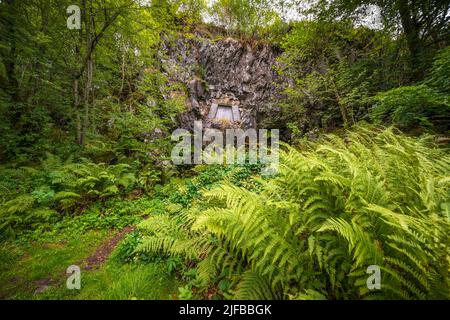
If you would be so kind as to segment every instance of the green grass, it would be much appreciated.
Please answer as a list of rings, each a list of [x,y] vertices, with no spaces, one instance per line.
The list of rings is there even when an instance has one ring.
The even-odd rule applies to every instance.
[[[130,234],[121,241],[104,264],[93,270],[83,271],[86,258],[93,254],[100,245],[119,230],[142,220],[144,215],[158,215],[165,211],[168,194],[173,192],[171,185],[163,187],[153,198],[145,196],[132,200],[111,200],[104,203],[96,203],[86,210],[82,215],[66,217],[53,225],[43,225],[39,228],[22,233],[15,238],[0,242],[0,299],[172,299],[177,298],[179,283],[175,274],[168,269],[167,263],[163,258],[156,261],[134,262],[127,258],[135,248]],[[82,269],[80,290],[70,290],[66,288],[66,268],[72,264],[79,265]]]
[[[64,293],[68,289],[60,288],[64,298],[77,299],[150,299],[154,300],[161,299],[171,299],[176,298],[175,294],[178,288],[178,282],[175,278],[175,276],[169,275],[163,263],[149,263],[151,264],[131,265],[126,265],[108,264],[98,271],[85,273],[85,275],[82,279],[82,288],[78,291],[72,291],[68,294]]]
[[[94,250],[107,235],[107,231],[96,231],[92,230],[83,234],[75,235],[69,238],[63,235],[58,236],[51,242],[32,242],[28,243],[14,242],[5,242],[0,245],[0,297],[4,299],[32,299],[36,297],[35,291],[44,284],[39,282],[45,279],[50,279],[51,284],[65,283],[65,271],[68,266],[79,263]]]
[[[83,271],[84,260],[94,253],[99,246],[116,232],[128,225],[135,225],[147,216],[158,216],[168,212],[175,214],[187,207],[200,196],[200,188],[209,187],[224,177],[232,168],[213,167],[198,167],[193,177],[176,179],[165,185],[157,187],[152,197],[144,196],[132,200],[122,199],[112,199],[102,203],[95,203],[78,216],[68,216],[53,224],[44,224],[32,230],[26,230],[13,239],[0,241],[0,299],[180,299],[187,296],[180,293],[179,287],[185,287],[190,280],[186,273],[190,270],[180,266],[181,262],[174,265],[174,261],[160,256],[141,256],[135,260],[134,250],[142,237],[138,231],[128,234],[116,247],[104,264],[93,270]],[[66,280],[68,276],[64,271],[72,264],[79,265],[81,269],[81,290],[70,290],[66,288]],[[251,175],[256,168],[250,167],[241,169],[239,180]]]
[[[81,290],[70,290],[66,288],[66,276],[65,271],[68,266],[74,264],[79,264],[95,250],[99,244],[108,237],[108,231],[88,231],[87,233],[74,237],[69,241],[56,239],[52,242],[23,244],[19,243],[3,243],[0,247],[0,299],[174,299],[178,286],[175,276],[169,274],[167,268],[163,262],[143,264],[123,264],[112,259],[108,261],[97,270],[81,271]],[[48,286],[41,292],[37,292],[36,289]]]

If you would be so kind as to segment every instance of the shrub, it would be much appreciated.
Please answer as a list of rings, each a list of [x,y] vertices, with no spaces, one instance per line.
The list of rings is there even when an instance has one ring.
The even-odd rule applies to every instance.
[[[377,94],[374,98],[374,105],[371,111],[371,116],[376,123],[389,124],[394,124],[404,128],[409,128],[415,126],[431,127],[435,124],[439,126],[445,131],[449,129],[448,125],[450,116],[450,102],[447,97],[424,85],[418,85],[414,86],[407,86],[401,87]]]
[[[426,80],[426,83],[431,86],[442,92],[450,93],[450,45],[440,51],[437,55],[433,64],[430,74]]]

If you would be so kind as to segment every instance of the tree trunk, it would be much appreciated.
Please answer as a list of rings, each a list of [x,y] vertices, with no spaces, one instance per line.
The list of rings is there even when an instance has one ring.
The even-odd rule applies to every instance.
[[[80,103],[79,82],[79,78],[76,73],[78,70],[78,66],[75,72],[73,82],[73,105],[75,117],[76,124],[76,128],[75,143],[81,146],[83,142],[82,139],[82,128],[80,110]],[[75,45],[75,54],[77,62],[81,60],[80,44],[82,43],[82,31],[80,28],[78,35],[78,39]]]
[[[90,95],[92,88],[92,82],[93,64],[91,51],[92,49],[91,21],[92,17],[90,14],[88,17],[88,12],[87,7],[86,0],[83,0],[82,2],[85,27],[86,39],[86,50],[87,54],[86,67],[86,79],[85,83],[83,104],[84,106],[84,116],[82,128],[81,132],[80,143],[82,146],[85,142],[87,133],[89,125],[89,113]]]
[[[83,127],[81,140],[81,144],[84,144],[89,127],[90,100],[92,88],[93,68],[93,61],[92,57],[87,60],[86,77],[85,93],[84,98],[84,112]]]
[[[81,123],[81,119],[79,109],[79,88],[78,90],[79,80],[75,78],[73,85],[73,101],[74,99],[73,105],[76,118],[76,136],[75,140],[76,144],[80,145],[82,144]]]
[[[11,96],[12,101],[19,101],[18,87],[18,83],[15,72],[16,62],[16,54],[17,46],[16,41],[17,37],[16,32],[16,27],[14,22],[14,18],[16,15],[16,4],[14,0],[6,0],[7,5],[8,4],[7,11],[5,14],[5,18],[6,32],[7,38],[10,43],[10,49],[8,57],[5,60],[5,64],[6,72],[8,79],[6,90]]]
[[[406,39],[408,48],[410,55],[410,62],[412,73],[412,80],[419,80],[423,77],[422,52],[422,46],[420,36],[420,27],[413,17],[411,9],[408,0],[398,0],[398,9],[402,26]]]
[[[339,93],[335,89],[335,94],[339,108],[343,121],[344,127],[346,128],[348,127],[350,123],[348,113],[344,105],[342,105],[341,100]]]
[[[80,68],[76,72],[74,76],[74,90],[75,88],[75,83],[78,91],[79,79],[86,73],[86,81],[84,91],[83,103],[84,107],[84,115],[83,124],[81,124],[81,116],[79,110],[76,110],[77,118],[77,136],[76,140],[78,144],[82,145],[84,144],[86,135],[89,128],[89,103],[92,90],[93,68],[93,60],[92,56],[96,46],[107,30],[119,16],[121,12],[119,8],[103,25],[99,33],[95,34],[94,15],[92,11],[92,7],[90,4],[90,14],[88,19],[87,1],[91,2],[91,0],[82,0],[81,4],[82,8],[82,15],[85,28],[86,50],[85,56],[83,57]],[[82,33],[80,30],[80,39],[79,43],[82,43]],[[134,3],[131,1],[128,6]],[[90,31],[94,28],[94,32]]]
[[[122,72],[121,85],[118,96],[119,96],[119,100],[120,98],[124,87],[125,77],[125,56],[126,50],[125,45],[123,49],[125,51],[122,54],[122,63],[121,70]]]

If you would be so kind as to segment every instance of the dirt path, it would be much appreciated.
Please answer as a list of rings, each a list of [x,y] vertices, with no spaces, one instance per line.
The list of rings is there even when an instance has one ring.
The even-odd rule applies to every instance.
[[[104,264],[112,252],[121,240],[129,233],[135,230],[135,226],[128,226],[123,229],[117,233],[113,236],[106,239],[90,256],[74,265],[79,265],[82,270],[86,271],[98,269],[102,264]],[[34,283],[37,287],[34,293],[42,293],[50,287],[55,285],[59,283],[57,279],[48,277],[50,278],[45,278],[34,281]],[[61,276],[61,278],[67,277],[65,271]]]
[[[128,226],[123,229],[118,233],[114,236],[108,239],[98,247],[96,251],[91,255],[80,263],[78,265],[83,266],[83,270],[90,270],[95,269],[102,265],[107,259],[120,241],[125,237],[125,235],[135,230],[134,226]]]

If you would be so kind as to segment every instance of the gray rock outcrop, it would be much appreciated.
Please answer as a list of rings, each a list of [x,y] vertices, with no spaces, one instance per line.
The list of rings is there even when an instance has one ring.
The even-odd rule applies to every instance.
[[[282,82],[275,70],[277,53],[270,45],[262,44],[253,47],[249,44],[230,38],[215,40],[210,39],[200,34],[196,33],[194,37],[178,36],[172,39],[168,37],[163,41],[159,53],[163,71],[170,80],[185,84],[188,92],[187,111],[179,116],[180,126],[187,129],[192,129],[194,120],[203,120],[204,127],[214,127],[214,121],[208,116],[212,103],[220,104],[224,101],[231,101],[239,104],[240,118],[238,126],[244,128],[257,127],[262,117],[266,116],[275,109],[275,101],[279,96],[276,83]]]

